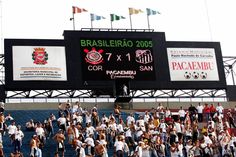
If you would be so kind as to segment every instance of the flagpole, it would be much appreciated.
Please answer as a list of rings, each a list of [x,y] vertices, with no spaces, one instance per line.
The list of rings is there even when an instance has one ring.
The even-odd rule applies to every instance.
[[[150,29],[149,16],[147,13],[147,17],[148,29]]]
[[[75,30],[75,22],[74,18],[75,10],[74,6],[72,6],[72,18],[69,19],[72,20],[73,24],[73,30]]]
[[[74,11],[72,14],[73,26],[73,30],[75,30],[75,22],[74,15]]]
[[[93,22],[91,18],[91,28],[93,28]]]
[[[130,26],[132,31],[132,23],[131,14],[129,14],[130,22]]]
[[[111,31],[113,29],[112,22],[114,19],[115,14],[114,16],[114,14],[110,14],[111,27]]]

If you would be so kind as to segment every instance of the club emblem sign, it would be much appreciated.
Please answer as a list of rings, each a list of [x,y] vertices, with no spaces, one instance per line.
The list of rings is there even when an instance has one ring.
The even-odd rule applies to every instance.
[[[101,53],[105,52],[101,49],[97,51],[95,48],[91,48],[93,49],[91,51],[87,49],[84,49],[85,54],[86,52],[86,56],[85,58],[86,62],[87,62],[94,65],[100,64],[103,60]]]
[[[46,53],[45,48],[44,48],[38,47],[40,48],[34,48],[34,52],[32,54],[32,59],[34,60],[34,64],[44,65],[47,64],[48,56],[47,51]]]
[[[153,58],[150,50],[136,50],[135,54],[136,52],[136,62],[143,64],[147,64],[153,62]]]

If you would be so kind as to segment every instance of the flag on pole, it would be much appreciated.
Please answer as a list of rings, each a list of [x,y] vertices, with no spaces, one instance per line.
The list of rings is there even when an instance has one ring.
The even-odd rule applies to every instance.
[[[142,13],[144,12],[140,9],[129,8],[129,13],[130,15]]]
[[[91,21],[100,20],[105,19],[105,17],[96,15],[91,13],[90,15],[91,19]]]
[[[149,8],[146,8],[146,11],[148,16],[153,15],[160,14],[160,12],[153,10]]]
[[[110,14],[111,21],[117,21],[118,20],[125,19],[125,17],[116,15],[114,14]]]
[[[73,14],[78,13],[87,12],[87,10],[83,8],[75,7],[77,6],[72,6]]]

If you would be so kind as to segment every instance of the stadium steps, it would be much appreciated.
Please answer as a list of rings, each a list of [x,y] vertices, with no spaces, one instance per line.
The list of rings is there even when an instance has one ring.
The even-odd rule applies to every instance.
[[[16,122],[16,125],[21,125],[25,136],[23,140],[22,147],[22,151],[24,155],[25,156],[29,156],[30,150],[29,146],[30,140],[34,133],[35,132],[26,131],[25,128],[25,123],[31,119],[33,119],[36,121],[43,122],[52,112],[58,119],[58,114],[57,110],[18,110],[16,111],[12,110],[10,111],[5,111],[5,115],[7,115],[7,113],[10,113],[14,118]],[[43,157],[54,157],[54,154],[56,150],[56,143],[55,141],[51,139],[47,139],[44,147],[42,151],[43,155]],[[12,151],[13,153],[13,145],[11,145],[10,140],[7,134],[3,136],[3,143],[5,156],[9,156]],[[66,149],[65,156],[66,157],[74,157],[75,155],[75,151],[66,141],[65,144]],[[106,110],[99,110],[99,114],[100,116],[103,112],[104,113],[108,116],[113,111],[104,109]],[[113,156],[113,149],[108,149],[108,157]],[[122,113],[121,115],[123,119],[127,119],[126,118],[128,114],[123,112]],[[55,133],[57,132],[58,128],[56,123],[54,123],[54,129]],[[137,111],[135,114],[134,113],[136,119],[139,115]],[[236,134],[236,129],[231,130]],[[8,125],[11,122],[7,122]]]
[[[8,110],[10,111],[5,111],[4,115],[7,115],[9,112],[14,119],[16,123],[16,125],[21,125],[21,128],[24,133],[25,136],[24,136],[22,144],[21,151],[24,155],[25,156],[29,156],[30,152],[30,148],[29,145],[31,138],[34,134],[34,132],[30,131],[26,131],[25,124],[32,118],[35,122],[39,122],[43,123],[43,121],[49,117],[50,113],[53,113],[58,119],[58,111],[56,110]],[[53,157],[56,150],[56,143],[55,141],[51,139],[47,139],[44,147],[42,151],[43,155],[43,157]],[[10,156],[10,153],[14,151],[14,148],[10,141],[10,139],[6,133],[3,137],[3,143],[5,156]],[[66,139],[65,146],[66,150],[65,155],[65,157],[73,157],[75,156],[75,152],[73,148],[68,144]],[[104,113],[108,116],[113,111],[106,109],[102,110],[99,110],[99,115],[101,116],[103,112]],[[110,149],[108,151],[108,156],[112,156],[114,150]],[[58,130],[57,124],[55,122],[54,125],[54,132],[56,133]],[[124,119],[126,119],[127,115],[126,113],[122,113],[121,116]],[[9,120],[5,123],[10,124]]]

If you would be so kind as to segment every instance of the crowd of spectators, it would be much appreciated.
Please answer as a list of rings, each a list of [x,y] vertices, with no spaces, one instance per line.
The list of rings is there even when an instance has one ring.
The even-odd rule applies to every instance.
[[[164,108],[160,102],[156,108],[137,113],[130,113],[126,118],[122,117],[121,108],[117,103],[112,111],[108,115],[101,113],[96,103],[92,109],[82,108],[80,102],[76,102],[72,105],[69,101],[65,103],[59,103],[58,108],[58,115],[50,114],[49,117],[45,117],[45,122],[35,122],[32,118],[25,124],[26,130],[34,132],[29,144],[30,154],[25,154],[26,156],[35,157],[42,157],[44,147],[47,143],[47,139],[56,141],[54,157],[64,156],[67,147],[73,148],[75,157],[108,157],[109,152],[113,152],[113,157],[121,157],[125,156],[138,157],[227,157],[236,157],[236,138],[234,134],[236,111],[236,107],[233,109],[224,109],[220,103],[214,104],[200,103],[196,106],[190,104],[188,108],[181,107],[175,111],[171,110],[167,107]],[[6,133],[14,148],[12,156],[24,156],[21,152],[21,147],[24,134],[20,125],[16,125],[14,119],[10,114],[4,116],[4,109],[0,114],[0,157],[4,156],[2,138]],[[11,122],[6,126],[6,121]]]

